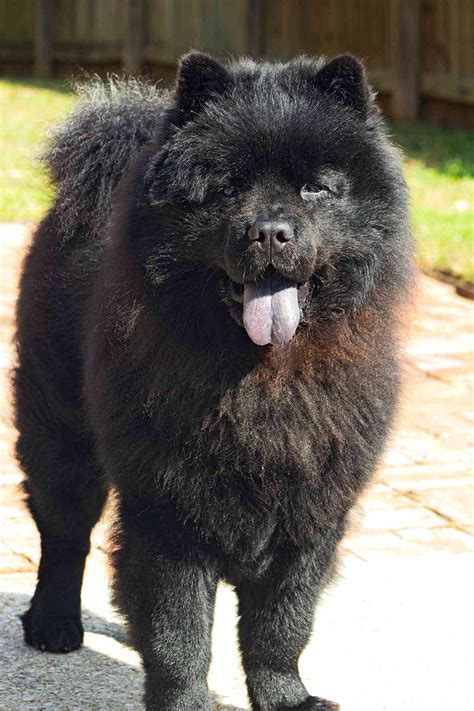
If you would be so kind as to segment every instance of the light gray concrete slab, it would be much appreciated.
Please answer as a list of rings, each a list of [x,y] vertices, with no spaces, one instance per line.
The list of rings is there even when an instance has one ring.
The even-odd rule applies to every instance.
[[[342,711],[467,711],[474,707],[474,692],[471,684],[473,624],[472,605],[474,586],[472,553],[429,553],[421,558],[411,552],[393,554],[384,550],[371,553],[365,562],[350,554],[344,558],[339,583],[326,593],[316,618],[314,636],[301,661],[301,673],[310,691],[341,702]],[[84,599],[85,644],[82,650],[66,655],[52,655],[35,651],[23,645],[18,615],[25,609],[34,584],[34,576],[30,574],[0,576],[0,624],[2,631],[0,646],[0,708],[4,711],[37,711],[41,709],[68,711],[141,709],[142,674],[136,653],[126,646],[123,626],[109,606],[105,564],[96,560],[86,576]],[[219,591],[214,630],[213,660],[209,680],[216,697],[216,709],[248,709],[236,640],[235,594],[224,585]]]

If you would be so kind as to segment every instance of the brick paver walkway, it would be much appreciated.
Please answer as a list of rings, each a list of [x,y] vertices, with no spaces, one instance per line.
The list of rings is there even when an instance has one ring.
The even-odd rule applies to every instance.
[[[470,602],[474,589],[472,558],[474,537],[472,473],[473,469],[473,303],[456,296],[449,286],[421,276],[414,327],[408,342],[405,395],[396,432],[375,483],[364,501],[359,524],[345,544],[340,582],[327,593],[316,620],[317,634],[301,661],[302,674],[312,692],[339,700],[344,711],[466,711],[474,706],[470,653],[474,629]],[[18,490],[20,475],[12,456],[13,439],[8,374],[12,361],[13,314],[19,263],[28,238],[29,227],[0,225],[0,500],[1,510],[0,565],[0,709],[7,711],[113,709],[140,709],[141,678],[136,654],[125,645],[123,627],[110,608],[107,595],[106,522],[99,524],[87,569],[84,595],[86,642],[82,651],[66,656],[42,655],[23,646],[18,617],[33,589],[38,555],[38,534],[23,508]],[[214,658],[210,678],[219,708],[246,709],[247,705],[236,648],[234,595],[224,586],[219,592],[214,633]]]

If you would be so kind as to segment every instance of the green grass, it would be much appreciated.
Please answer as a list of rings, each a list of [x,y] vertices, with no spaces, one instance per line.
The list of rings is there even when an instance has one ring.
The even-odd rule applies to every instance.
[[[427,271],[440,271],[474,284],[474,133],[420,123],[405,123],[391,126],[393,138],[402,148],[406,156],[405,171],[412,198],[412,220],[417,240],[420,266]],[[0,221],[38,221],[47,209],[51,201],[52,192],[38,158],[49,126],[71,109],[75,99],[66,83],[59,80],[44,81],[0,79]]]
[[[417,240],[419,264],[427,272],[437,271],[445,273],[459,280],[474,284],[474,133],[421,123],[404,123],[392,127],[393,138],[402,148],[405,154],[405,172],[411,195],[412,223]]]
[[[52,192],[42,166],[38,161],[46,136],[47,128],[70,110],[75,98],[65,83],[59,80],[44,81],[38,80],[16,80],[0,79],[0,222],[27,221],[38,221],[44,214],[51,202]]]

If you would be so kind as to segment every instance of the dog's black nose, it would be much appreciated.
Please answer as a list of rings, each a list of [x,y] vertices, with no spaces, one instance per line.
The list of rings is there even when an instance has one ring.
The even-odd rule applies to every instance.
[[[248,235],[249,239],[253,242],[263,251],[267,252],[269,256],[279,253],[288,243],[294,239],[294,230],[288,222],[284,221],[258,220],[249,228]]]

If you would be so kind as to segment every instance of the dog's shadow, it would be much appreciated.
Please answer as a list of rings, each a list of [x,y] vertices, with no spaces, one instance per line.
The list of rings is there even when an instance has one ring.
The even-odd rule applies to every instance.
[[[10,592],[0,592],[1,639],[0,652],[2,675],[0,685],[2,700],[2,709],[6,711],[31,711],[46,707],[65,708],[71,711],[86,711],[91,708],[106,711],[121,709],[129,711],[142,711],[143,675],[135,653],[126,647],[126,634],[123,627],[86,610],[83,615],[86,634],[85,645],[78,651],[63,655],[43,653],[28,647],[24,642],[19,615],[28,607],[29,597],[23,594]],[[214,697],[216,711],[245,711],[240,707],[224,704],[218,698]]]

